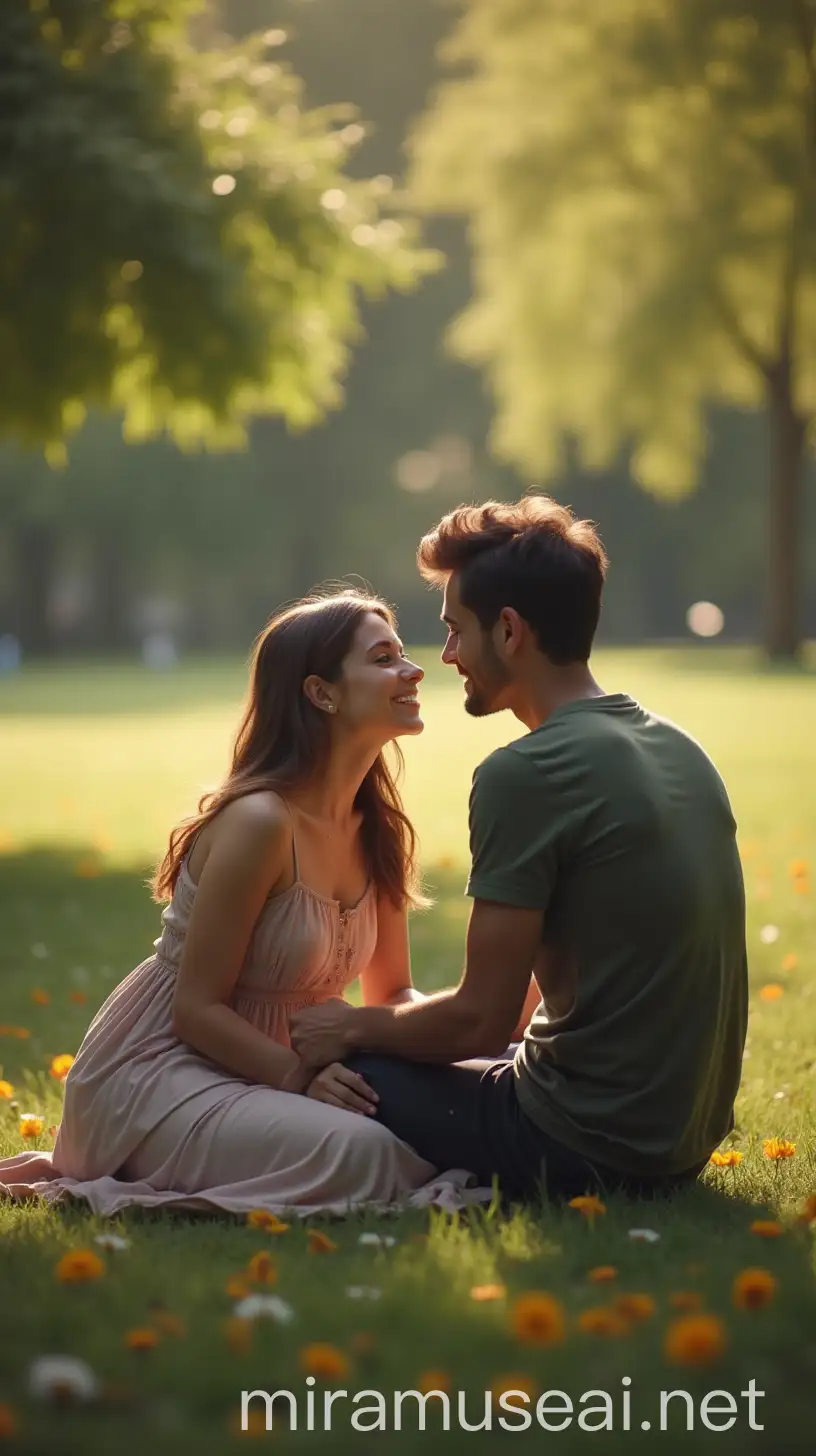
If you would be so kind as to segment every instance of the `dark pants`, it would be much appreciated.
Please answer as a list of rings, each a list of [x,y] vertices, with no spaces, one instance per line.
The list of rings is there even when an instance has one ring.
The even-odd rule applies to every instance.
[[[474,1174],[479,1184],[489,1186],[496,1175],[503,1197],[517,1202],[539,1198],[566,1199],[588,1192],[604,1193],[618,1190],[639,1198],[666,1195],[694,1182],[705,1163],[683,1175],[631,1176],[586,1160],[538,1128],[523,1111],[517,1099],[512,1061],[478,1060],[450,1065],[411,1062],[399,1058],[363,1052],[344,1059],[344,1064],[364,1077],[379,1095],[377,1119],[439,1170],[462,1167]]]

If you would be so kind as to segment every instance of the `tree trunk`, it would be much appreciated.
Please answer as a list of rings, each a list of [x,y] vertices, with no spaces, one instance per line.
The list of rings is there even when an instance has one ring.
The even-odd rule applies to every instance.
[[[774,661],[792,661],[797,658],[801,644],[800,631],[801,541],[805,423],[796,410],[792,399],[790,361],[786,359],[769,381],[768,400],[770,431],[770,484],[768,526],[768,568],[765,646],[769,656]]]
[[[56,534],[50,522],[30,520],[20,522],[14,532],[13,543],[17,609],[16,631],[25,654],[36,656],[49,656],[55,653],[57,645],[49,610],[58,562],[58,544]]]

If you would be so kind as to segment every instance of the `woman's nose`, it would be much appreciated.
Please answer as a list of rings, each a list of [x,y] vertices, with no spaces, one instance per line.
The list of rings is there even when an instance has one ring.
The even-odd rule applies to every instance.
[[[424,670],[418,664],[412,663],[406,663],[404,670],[404,674],[411,682],[418,683],[422,681],[425,675]]]

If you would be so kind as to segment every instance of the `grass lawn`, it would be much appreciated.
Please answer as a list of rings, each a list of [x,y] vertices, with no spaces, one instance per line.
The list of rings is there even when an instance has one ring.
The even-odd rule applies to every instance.
[[[475,1440],[507,1442],[500,1415],[524,1442],[546,1443],[550,1432],[536,1422],[535,1399],[546,1390],[564,1391],[574,1403],[573,1422],[559,1433],[559,1451],[582,1450],[603,1414],[599,1389],[612,1398],[614,1429],[605,1433],[604,1450],[812,1452],[816,1374],[813,1230],[796,1217],[816,1187],[813,1092],[816,1067],[816,919],[807,863],[816,864],[816,684],[811,676],[762,673],[738,650],[645,650],[599,652],[596,671],[607,691],[624,689],[696,734],[721,768],[735,805],[746,873],[752,996],[748,1051],[732,1146],[744,1155],[738,1168],[708,1170],[697,1187],[665,1207],[615,1200],[591,1222],[570,1208],[452,1218],[437,1212],[321,1224],[338,1248],[314,1253],[299,1223],[278,1236],[220,1221],[129,1216],[108,1226],[80,1212],[0,1206],[0,1446],[15,1451],[223,1453],[249,1438],[286,1450],[358,1452],[377,1414],[369,1396],[351,1426],[353,1392],[378,1390],[385,1398],[387,1440],[408,1452],[437,1434],[441,1450],[468,1451]],[[13,1099],[0,1097],[0,1157],[23,1148],[18,1112],[32,1110],[45,1118],[38,1146],[51,1147],[61,1088],[48,1072],[52,1056],[76,1051],[90,1017],[119,979],[150,951],[159,918],[143,883],[171,825],[222,772],[244,685],[240,663],[186,665],[166,677],[119,665],[31,670],[0,683],[0,758],[4,769],[0,829],[0,1080],[13,1084]],[[419,830],[434,907],[413,920],[414,980],[425,990],[452,983],[459,975],[466,918],[467,798],[473,766],[493,747],[520,734],[514,719],[467,720],[457,687],[428,652],[424,736],[407,743],[406,800]],[[292,1323],[256,1320],[246,1349],[228,1322],[234,1301],[224,1286],[262,1249],[274,1254],[277,1293],[294,1308]],[[81,1355],[103,1382],[103,1398],[87,1409],[49,1407],[26,1395],[26,1368],[38,1355]],[[242,1389],[294,1391],[299,1403],[298,1429],[238,1436],[233,1429]],[[666,1332],[696,1298],[725,1343],[710,1365],[674,1364],[665,1351]],[[563,1339],[535,1344],[513,1328],[518,1296],[535,1290],[550,1295],[565,1311]],[[474,1427],[484,1419],[484,1393],[498,1381],[531,1392],[532,1427],[495,1406],[491,1437],[461,1428],[456,1392],[466,1392],[464,1418]],[[393,1393],[429,1382],[451,1388],[450,1430],[443,1432],[441,1401],[430,1400],[426,1434],[421,1433],[416,1400],[406,1399],[399,1436],[394,1432]],[[57,1282],[54,1265],[67,1250],[93,1248],[106,1265],[101,1278],[75,1287]],[[775,1295],[763,1309],[736,1308],[732,1288],[741,1271],[759,1267],[776,1280]],[[317,1378],[315,1430],[307,1430],[306,1346],[331,1345],[338,1375]],[[700,1401],[714,1389],[734,1395],[736,1422],[715,1434],[700,1419]],[[598,1333],[583,1328],[580,1317],[627,1294],[648,1295]],[[157,1323],[160,1342],[148,1352],[129,1349],[128,1333]],[[660,1432],[660,1390],[687,1390],[695,1409],[689,1433],[686,1399],[675,1397]],[[763,1138],[795,1142],[795,1156],[773,1161],[763,1152]],[[331,1434],[324,1434],[323,1388],[349,1391],[334,1404]],[[101,1250],[92,1241],[105,1229],[131,1240],[123,1251]],[[359,1245],[359,1234],[376,1229],[396,1239],[388,1249]],[[725,1426],[730,1406],[722,1394],[708,1408],[712,1426]],[[779,1237],[762,1237],[749,1227],[759,1218],[781,1222]],[[554,1431],[565,1418],[564,1401],[553,1398],[545,1417]],[[759,1391],[752,1432],[744,1392],[753,1378]],[[644,1225],[661,1235],[655,1243],[632,1240],[627,1231]],[[378,1299],[354,1299],[345,1292],[356,1285],[380,1289]],[[615,1279],[595,1284],[587,1273],[612,1265]],[[495,1299],[473,1300],[470,1290],[498,1284]],[[629,1389],[631,1430],[624,1429],[624,1391]]]

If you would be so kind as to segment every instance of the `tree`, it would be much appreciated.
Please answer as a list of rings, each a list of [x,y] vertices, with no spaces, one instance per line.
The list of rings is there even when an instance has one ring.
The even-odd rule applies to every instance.
[[[465,12],[444,54],[460,73],[446,82],[415,134],[414,194],[425,206],[466,216],[475,256],[475,298],[454,326],[454,348],[488,371],[498,405],[495,444],[501,455],[538,476],[554,473],[573,447],[589,469],[609,465],[623,447],[642,486],[675,497],[695,487],[706,455],[709,410],[724,405],[767,410],[769,426],[767,648],[775,658],[795,657],[799,644],[800,559],[805,461],[816,402],[816,6],[808,0],[564,0],[465,0]]]
[[[336,402],[350,344],[359,334],[358,291],[375,298],[389,287],[407,288],[432,265],[431,255],[415,247],[408,224],[382,215],[383,189],[377,180],[352,180],[344,167],[363,134],[347,106],[304,110],[299,80],[275,53],[284,35],[276,29],[235,44],[208,33],[206,14],[199,22],[196,48],[188,36],[201,0],[17,0],[0,9],[0,435],[26,445],[47,443],[54,461],[64,454],[61,443],[91,406],[120,411],[131,439],[168,429],[182,444],[236,444],[251,415],[278,414],[297,426],[310,423]]]

